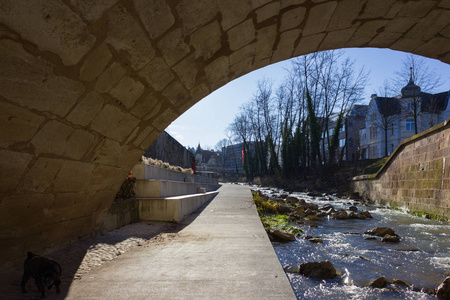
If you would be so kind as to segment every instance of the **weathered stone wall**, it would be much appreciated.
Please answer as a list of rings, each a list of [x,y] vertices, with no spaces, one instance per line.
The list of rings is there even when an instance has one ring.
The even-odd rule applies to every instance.
[[[152,158],[161,160],[170,164],[174,166],[179,166],[183,168],[190,168],[194,155],[183,146],[169,134],[164,130],[160,135],[145,152],[144,156]]]
[[[150,145],[171,122],[202,98],[223,85],[251,71],[288,58],[321,50],[350,47],[382,47],[406,51],[450,62],[450,0],[412,1],[344,0],[340,1],[314,0],[104,0],[66,0],[30,1],[0,0],[0,213],[0,264],[22,260],[28,250],[40,252],[105,230],[104,219],[123,178]]]
[[[450,118],[444,122],[401,143],[383,167],[376,175],[368,176],[360,176],[353,179],[352,184],[353,189],[363,197],[371,199],[383,204],[389,204],[396,207],[406,207],[411,211],[418,211],[450,218]]]

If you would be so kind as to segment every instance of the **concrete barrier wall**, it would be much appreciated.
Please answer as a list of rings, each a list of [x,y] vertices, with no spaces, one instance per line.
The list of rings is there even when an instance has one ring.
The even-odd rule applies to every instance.
[[[410,138],[401,143],[382,168],[377,174],[359,176],[352,179],[351,185],[354,191],[359,193],[362,197],[371,199],[382,204],[388,204],[398,207],[406,207],[411,211],[420,211],[445,217],[450,220],[450,117],[445,122]]]
[[[106,215],[104,223],[104,231],[107,232],[124,226],[133,223],[140,221],[139,214],[139,204],[138,200],[134,199],[129,200],[121,201],[117,202],[113,202],[111,206]]]

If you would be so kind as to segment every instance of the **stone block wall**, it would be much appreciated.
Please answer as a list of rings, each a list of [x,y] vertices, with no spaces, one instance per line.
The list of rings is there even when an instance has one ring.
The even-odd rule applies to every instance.
[[[183,168],[190,168],[194,155],[183,146],[169,134],[165,130],[160,135],[145,152],[144,156],[152,158],[161,160],[170,164],[174,166],[179,166]]]
[[[450,118],[444,122],[401,143],[380,171],[374,175],[365,175],[353,178],[351,184],[354,191],[359,193],[362,197],[371,199],[382,204],[389,204],[396,207],[405,207],[412,211],[418,211],[445,217],[450,220]]]

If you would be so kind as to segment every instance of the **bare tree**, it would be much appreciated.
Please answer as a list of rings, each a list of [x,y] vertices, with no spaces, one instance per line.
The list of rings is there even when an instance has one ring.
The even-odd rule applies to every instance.
[[[370,106],[369,113],[370,127],[375,128],[380,128],[384,135],[385,152],[385,156],[388,156],[388,141],[389,131],[393,132],[396,120],[401,108],[398,99],[394,98],[386,97],[378,97],[373,100],[377,102]]]

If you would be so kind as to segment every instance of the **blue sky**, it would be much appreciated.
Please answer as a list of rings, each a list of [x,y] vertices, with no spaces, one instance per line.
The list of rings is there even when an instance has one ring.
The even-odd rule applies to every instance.
[[[290,61],[286,60],[249,73],[225,85],[200,101],[183,114],[165,130],[184,146],[196,147],[200,143],[203,149],[207,146],[214,147],[219,140],[225,138],[225,129],[233,120],[235,115],[239,112],[239,107],[250,99],[256,90],[258,80],[269,78],[273,80],[275,88],[282,81],[286,73],[285,69],[290,67]],[[357,68],[364,66],[370,72],[369,83],[365,91],[365,105],[370,99],[370,95],[376,92],[385,79],[394,77],[396,71],[401,70],[402,60],[408,53],[400,52],[387,49],[363,48],[353,48],[345,50],[345,56],[355,59]],[[443,83],[438,92],[450,90],[450,65],[441,62],[433,59],[427,59],[427,65],[441,76]]]

